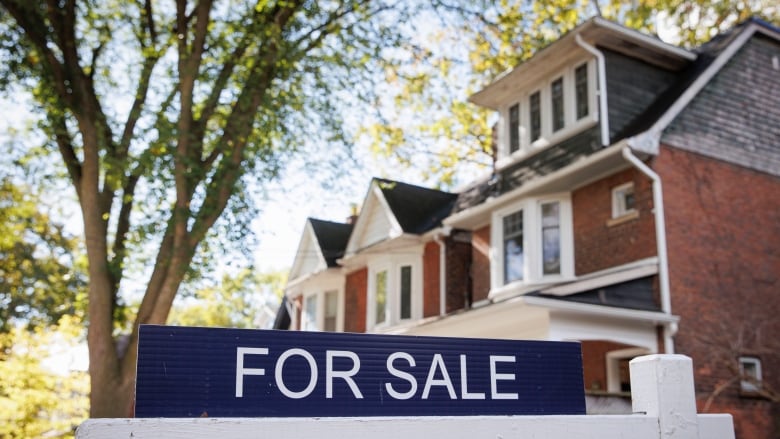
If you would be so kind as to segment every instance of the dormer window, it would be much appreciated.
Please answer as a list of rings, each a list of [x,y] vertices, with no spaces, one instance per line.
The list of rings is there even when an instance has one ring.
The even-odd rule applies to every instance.
[[[528,154],[556,143],[594,125],[598,120],[596,100],[595,62],[591,60],[575,63],[539,82],[529,83],[530,87],[525,87],[525,91],[516,95],[514,102],[504,108],[501,119],[503,127],[501,154],[499,165],[508,161]]]

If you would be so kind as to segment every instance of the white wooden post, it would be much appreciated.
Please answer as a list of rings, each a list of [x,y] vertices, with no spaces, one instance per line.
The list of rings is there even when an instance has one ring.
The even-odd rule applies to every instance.
[[[734,439],[733,423],[730,414],[696,415],[696,408],[691,358],[680,355],[650,355],[633,359],[630,364],[633,407],[633,415],[516,416],[423,417],[313,418],[195,418],[161,419],[94,419],[84,422],[76,432],[77,439],[150,438],[269,438],[372,439],[428,439],[432,437],[446,437],[450,439],[494,438],[597,439]]]
[[[699,439],[698,425],[693,377],[692,362],[690,358],[682,355],[648,355],[633,359],[630,363],[630,372],[632,395],[632,408],[634,413],[639,413],[658,418],[661,439]]]

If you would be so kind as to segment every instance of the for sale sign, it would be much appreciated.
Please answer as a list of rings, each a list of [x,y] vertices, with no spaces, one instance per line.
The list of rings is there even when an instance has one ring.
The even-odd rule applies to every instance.
[[[178,327],[145,325],[140,328],[136,393],[136,417],[230,417],[419,416],[585,414],[585,408],[580,343],[313,332]]]

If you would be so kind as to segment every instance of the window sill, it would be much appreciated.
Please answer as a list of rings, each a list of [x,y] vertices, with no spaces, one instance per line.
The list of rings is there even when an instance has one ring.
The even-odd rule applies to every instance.
[[[609,219],[606,223],[607,227],[611,227],[631,221],[637,219],[639,216],[639,212],[636,210],[634,210],[629,212],[618,217],[613,218]]]

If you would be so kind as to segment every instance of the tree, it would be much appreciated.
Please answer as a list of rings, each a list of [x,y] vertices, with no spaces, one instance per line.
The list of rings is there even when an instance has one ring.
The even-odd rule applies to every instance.
[[[83,264],[78,255],[76,238],[68,235],[64,230],[64,225],[53,223],[42,199],[23,184],[14,184],[11,178],[0,179],[0,333],[8,333],[16,323],[32,328],[54,324],[64,315],[83,315],[85,285]]]
[[[449,186],[473,179],[475,172],[483,173],[491,168],[496,158],[493,148],[492,128],[495,122],[491,112],[466,102],[468,97],[590,17],[598,15],[650,34],[656,33],[661,25],[676,28],[679,39],[675,42],[691,48],[753,15],[776,23],[780,23],[780,8],[772,1],[651,0],[628,2],[617,0],[556,0],[529,2],[518,0],[463,2],[455,0],[437,0],[418,31],[421,36],[395,53],[386,70],[386,79],[393,86],[359,134],[378,156],[394,159],[401,165],[419,169],[425,178]]]
[[[87,316],[91,387],[91,417],[120,417],[132,414],[138,325],[144,323],[165,324],[175,298],[202,246],[221,231],[235,241],[245,231],[252,190],[278,175],[287,154],[307,144],[329,151],[320,161],[344,161],[336,146],[345,144],[338,111],[348,97],[371,91],[356,84],[372,73],[372,65],[383,45],[395,44],[391,26],[407,12],[393,9],[380,1],[213,1],[157,3],[150,0],[122,1],[58,1],[0,0],[3,62],[0,89],[22,89],[33,96],[48,150],[58,152],[76,196],[82,219],[88,267]],[[123,299],[130,289],[125,274],[132,269],[147,273],[137,312],[130,317],[128,347],[118,347],[117,335],[125,329]]]
[[[72,349],[83,332],[80,320],[64,316],[59,323],[35,328],[32,332],[18,327],[11,328],[9,332],[0,334],[0,357],[0,420],[0,437],[6,438],[55,437],[72,437],[76,426],[86,418],[88,413],[88,375],[84,372],[64,369],[56,371],[46,366],[44,361],[52,355],[52,349],[55,344],[60,348]]]
[[[266,314],[279,304],[287,277],[285,272],[258,273],[246,268],[234,276],[224,275],[220,284],[199,289],[195,292],[194,296],[182,298],[181,302],[175,303],[168,323],[185,326],[197,326],[243,328],[260,328],[263,321],[273,321],[274,314]]]

